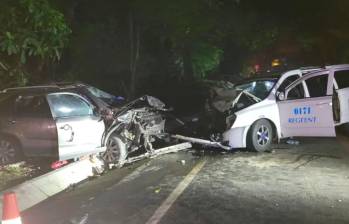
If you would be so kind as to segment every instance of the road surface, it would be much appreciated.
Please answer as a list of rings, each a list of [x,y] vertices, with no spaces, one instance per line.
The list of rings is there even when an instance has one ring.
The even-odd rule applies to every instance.
[[[88,181],[57,195],[22,213],[22,219],[25,224],[63,224],[138,223],[164,223],[168,224],[195,223],[205,224],[210,223],[317,223],[349,223],[349,146],[348,139],[341,137],[337,139],[302,139],[299,146],[281,144],[271,153],[263,153],[259,154],[251,152],[219,153],[195,150],[162,156],[151,160],[142,161],[120,169],[113,170],[102,176]]]

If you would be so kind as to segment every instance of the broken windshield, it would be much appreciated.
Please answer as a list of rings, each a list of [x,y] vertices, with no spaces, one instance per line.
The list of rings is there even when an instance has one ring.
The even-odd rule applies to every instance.
[[[253,80],[236,86],[236,88],[238,91],[242,91],[252,97],[256,98],[256,100],[260,101],[266,98],[269,94],[271,90],[274,86],[277,81],[277,80],[275,77],[274,79],[270,78],[272,79],[257,80]]]
[[[103,91],[95,87],[91,86],[87,86],[86,88],[89,92],[91,94],[95,97],[99,98],[101,100],[105,103],[109,105],[110,106],[115,107],[119,106],[123,103],[125,99],[123,97],[119,96],[115,96],[106,92]]]

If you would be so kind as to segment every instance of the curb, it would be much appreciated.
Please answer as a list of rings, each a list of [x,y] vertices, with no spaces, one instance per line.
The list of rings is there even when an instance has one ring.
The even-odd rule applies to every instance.
[[[93,168],[96,166],[88,159],[86,159],[81,161],[75,162],[59,169],[45,174],[25,182],[21,184],[6,190],[0,193],[1,196],[6,192],[11,191],[15,192],[16,194],[20,211],[27,209],[52,196],[66,189],[73,184],[81,182],[89,177],[94,175]],[[0,205],[0,217],[2,217],[2,199],[1,197]]]

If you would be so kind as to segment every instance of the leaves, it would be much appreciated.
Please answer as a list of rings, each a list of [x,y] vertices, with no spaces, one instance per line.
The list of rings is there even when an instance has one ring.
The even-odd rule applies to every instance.
[[[18,72],[17,76],[20,77],[21,82],[26,79],[27,72],[24,71],[25,67],[24,65],[28,62],[28,57],[36,57],[36,60],[44,60],[49,59],[54,61],[60,59],[61,52],[66,45],[71,31],[67,25],[62,14],[50,6],[46,0],[20,0],[16,1],[8,0],[1,0],[4,1],[0,10],[0,54],[6,61],[12,72]]]

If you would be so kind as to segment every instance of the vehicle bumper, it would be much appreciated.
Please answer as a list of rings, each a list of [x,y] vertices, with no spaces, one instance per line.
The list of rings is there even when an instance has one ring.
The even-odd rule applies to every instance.
[[[246,139],[248,127],[238,127],[236,128],[232,128],[223,133],[223,140],[229,142],[229,146],[233,148],[245,148],[246,146]]]

